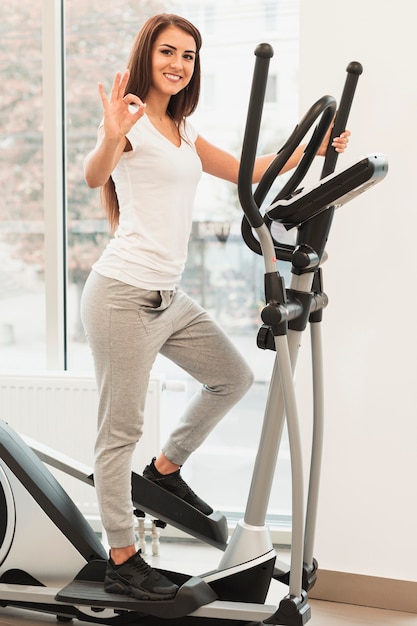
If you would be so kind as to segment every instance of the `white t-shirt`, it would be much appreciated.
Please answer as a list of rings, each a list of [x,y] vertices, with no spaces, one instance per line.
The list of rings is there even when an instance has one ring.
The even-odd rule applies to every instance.
[[[180,147],[177,147],[156,129],[145,114],[134,126],[127,135],[133,150],[123,153],[118,164],[112,173],[120,208],[119,226],[100,258],[93,266],[94,270],[103,275],[147,290],[172,290],[180,279],[184,268],[192,222],[192,213],[196,189],[202,173],[202,165],[195,148],[197,133],[188,120],[181,125],[181,133],[187,140],[182,139]]]

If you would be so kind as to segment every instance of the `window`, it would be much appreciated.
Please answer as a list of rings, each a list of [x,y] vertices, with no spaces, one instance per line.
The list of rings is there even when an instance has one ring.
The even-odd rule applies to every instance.
[[[206,2],[204,8],[204,28],[207,34],[213,34],[215,26],[216,19],[215,21],[216,10],[215,5],[209,2]]]
[[[272,74],[268,76],[268,80],[266,89],[265,98],[265,103],[273,103],[277,102],[277,76]]]
[[[44,277],[45,265],[44,242],[43,167],[42,106],[42,58],[41,3],[26,0],[16,4],[6,0],[1,6],[0,72],[2,84],[0,96],[0,144],[0,176],[1,194],[0,207],[0,367],[18,368],[23,367],[43,368],[45,361],[45,294]]]
[[[254,49],[261,40],[272,43],[279,66],[271,69],[260,146],[263,151],[276,151],[293,127],[297,87],[297,2],[284,10],[285,34],[272,30],[258,0],[244,0],[238,5],[222,0],[180,1],[151,0],[143,4],[132,0],[64,0],[65,82],[56,86],[65,96],[65,149],[58,164],[65,167],[63,186],[66,195],[53,210],[67,222],[61,243],[67,247],[65,259],[55,259],[66,271],[66,279],[53,295],[60,305],[52,308],[47,296],[45,267],[43,142],[45,130],[54,131],[54,120],[42,117],[42,33],[40,4],[23,0],[16,5],[9,0],[1,5],[3,38],[0,44],[0,69],[3,85],[12,82],[12,89],[2,90],[0,97],[4,114],[0,121],[2,197],[0,224],[0,273],[2,306],[0,310],[0,368],[51,368],[47,355],[50,340],[70,371],[94,371],[79,315],[79,300],[88,271],[108,240],[109,233],[97,190],[89,190],[83,179],[82,164],[85,154],[94,146],[102,109],[96,85],[100,79],[109,90],[115,71],[123,69],[137,28],[148,16],[162,10],[179,13],[195,22],[203,34],[202,66],[205,92],[192,121],[204,137],[239,156],[254,65]],[[183,279],[183,287],[209,310],[232,336],[255,370],[256,382],[244,400],[213,433],[189,465],[193,486],[217,507],[232,511],[242,511],[261,425],[273,356],[257,349],[256,336],[263,297],[263,260],[248,249],[240,236],[241,214],[234,185],[204,177],[196,200],[195,217],[189,249],[189,260]],[[171,429],[195,383],[187,378],[187,394],[169,392],[161,435]],[[278,515],[286,515],[290,511],[288,468],[284,449],[277,494],[271,510]],[[185,378],[183,373],[161,358],[154,368],[170,379]],[[66,329],[65,339],[48,339],[47,330],[55,325]],[[277,103],[278,74],[289,104]],[[214,473],[207,482],[205,467],[212,467]],[[234,485],[219,493],[215,485]]]
[[[213,74],[206,74],[202,76],[201,87],[200,103],[206,108],[212,108],[216,106],[217,99],[216,96],[216,76]]]
[[[267,0],[265,3],[264,11],[265,27],[268,32],[272,33],[277,30],[278,18],[278,7],[279,1],[277,0],[271,1]]]

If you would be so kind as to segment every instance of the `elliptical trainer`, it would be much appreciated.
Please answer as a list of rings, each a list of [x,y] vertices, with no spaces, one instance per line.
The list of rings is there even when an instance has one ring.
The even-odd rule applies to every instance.
[[[300,626],[308,622],[311,612],[307,596],[316,579],[317,564],[313,556],[323,430],[323,383],[320,327],[327,297],[322,288],[321,264],[325,255],[325,246],[336,209],[383,179],[388,170],[385,155],[371,154],[339,173],[334,175],[337,154],[329,147],[320,181],[309,190],[298,190],[333,119],[332,138],[344,130],[358,79],[363,69],[359,63],[351,63],[338,110],[334,97],[325,96],[312,106],[278,154],[253,193],[252,177],[272,47],[261,43],[255,50],[256,58],[240,167],[238,189],[243,212],[242,233],[248,246],[263,257],[265,265],[265,303],[257,343],[260,348],[276,351],[262,431],[244,516],[228,541],[227,521],[219,511],[206,516],[155,484],[134,473],[132,477],[132,497],[135,506],[219,549],[223,554],[217,569],[197,576],[174,572],[164,572],[180,586],[176,598],[166,601],[139,601],[126,596],[106,594],[103,584],[107,553],[85,519],[47,467],[51,465],[93,486],[91,470],[17,434],[6,422],[0,422],[0,606],[12,606],[55,614],[60,621],[78,620],[98,624],[160,626],[164,620],[168,626],[215,624],[227,626],[273,624]],[[290,565],[279,563],[265,521],[284,421],[288,426],[292,476],[292,544]],[[311,329],[314,406],[312,446],[308,497],[303,494],[304,474],[296,400],[293,379],[301,337],[308,324]],[[279,171],[316,121],[319,120],[299,165],[263,215],[260,209]],[[283,245],[274,239],[270,228],[275,221],[297,231],[296,246]],[[278,606],[264,604],[272,578],[285,583],[290,589]],[[276,269],[279,259],[290,261],[292,276],[289,289]],[[26,520],[29,516],[31,532],[27,533]],[[45,556],[43,546],[47,542],[50,548]]]

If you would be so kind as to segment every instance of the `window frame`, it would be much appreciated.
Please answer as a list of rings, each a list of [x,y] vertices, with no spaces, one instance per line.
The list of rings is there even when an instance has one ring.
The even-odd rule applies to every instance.
[[[52,3],[48,0],[42,0],[42,64],[43,86],[43,124],[44,198],[45,276],[46,356],[46,368],[52,370],[67,369],[66,259],[66,189],[65,88],[65,66],[64,11],[63,0]]]

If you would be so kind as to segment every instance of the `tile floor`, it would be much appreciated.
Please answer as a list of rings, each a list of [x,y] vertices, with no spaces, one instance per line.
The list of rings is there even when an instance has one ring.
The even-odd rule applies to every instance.
[[[408,613],[333,603],[314,600],[310,600],[311,612],[310,626],[417,626],[417,615]],[[218,564],[221,553],[216,549],[197,543],[169,543],[162,542],[160,548],[160,555],[156,557],[146,554],[147,561],[155,566],[173,570],[180,569],[188,574],[198,574],[215,568]],[[55,616],[44,615],[12,608],[0,608],[0,626],[46,626],[57,623]],[[278,604],[282,597],[286,595],[287,588],[273,580],[267,599],[267,604]],[[279,552],[278,557],[285,561],[285,553]],[[73,621],[75,626],[83,623],[78,621]],[[163,619],[160,626],[164,625]]]

